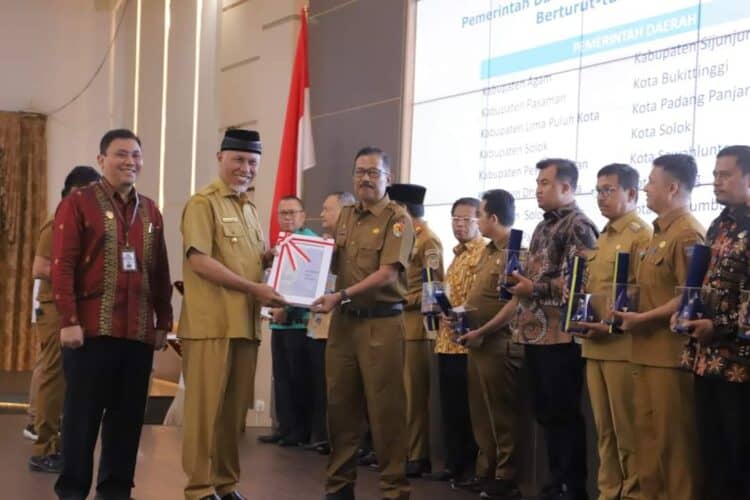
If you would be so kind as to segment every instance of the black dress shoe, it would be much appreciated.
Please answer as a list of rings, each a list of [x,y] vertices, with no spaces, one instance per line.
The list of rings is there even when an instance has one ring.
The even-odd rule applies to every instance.
[[[297,447],[304,446],[303,441],[297,438],[291,436],[289,437],[283,437],[282,439],[278,440],[277,445],[283,447]]]
[[[52,454],[45,456],[32,456],[29,460],[28,464],[31,471],[58,474],[62,473],[63,463],[62,454]]]
[[[272,444],[276,443],[285,438],[285,435],[277,432],[268,435],[264,435],[258,436],[257,441],[264,444]]]
[[[318,454],[323,455],[330,455],[331,451],[330,445],[327,443],[323,443],[316,447],[315,450]]]
[[[474,477],[461,481],[451,481],[451,489],[462,489],[478,493],[482,491],[487,481],[485,478]]]
[[[421,459],[419,460],[411,461],[407,462],[406,467],[406,476],[412,478],[420,477],[424,474],[432,472],[431,463],[429,459]]]
[[[230,493],[221,497],[221,500],[247,500],[246,498],[237,491],[234,491]]]
[[[357,464],[360,466],[370,466],[377,465],[377,459],[376,455],[374,451],[371,451],[365,455],[360,456],[357,460]]]
[[[422,478],[428,480],[442,482],[446,482],[457,479],[457,476],[455,472],[449,469],[445,469],[437,472],[426,473],[422,475]]]
[[[354,491],[354,486],[350,484],[334,493],[329,493],[325,495],[325,500],[355,500]]]
[[[491,481],[487,481],[480,495],[481,498],[492,500],[522,500],[523,497],[515,481],[502,479],[496,479]]]

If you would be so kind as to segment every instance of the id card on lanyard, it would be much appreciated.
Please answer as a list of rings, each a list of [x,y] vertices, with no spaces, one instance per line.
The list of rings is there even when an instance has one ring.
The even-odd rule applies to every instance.
[[[114,199],[114,193],[110,200],[115,214],[109,212],[106,214],[109,219],[116,215],[118,219],[124,225],[125,239],[125,246],[120,252],[121,271],[126,272],[136,272],[138,269],[137,258],[135,250],[130,244],[129,239],[129,232],[134,223],[138,213],[140,201],[138,193],[135,191],[135,204],[130,221],[126,221],[124,215],[121,211],[117,203]]]

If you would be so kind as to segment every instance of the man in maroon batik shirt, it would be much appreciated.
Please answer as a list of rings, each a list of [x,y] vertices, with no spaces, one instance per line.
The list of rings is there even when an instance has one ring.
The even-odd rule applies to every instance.
[[[130,498],[151,370],[154,349],[161,349],[172,324],[171,288],[162,217],[154,201],[138,193],[133,185],[142,167],[140,138],[127,129],[108,131],[102,138],[97,160],[104,176],[101,181],[79,190],[61,202],[55,215],[51,274],[55,303],[61,318],[61,339],[66,387],[62,433],[64,466],[54,488],[60,499],[85,500],[91,487],[94,449],[101,424],[101,454],[97,480],[97,500],[118,500]]]

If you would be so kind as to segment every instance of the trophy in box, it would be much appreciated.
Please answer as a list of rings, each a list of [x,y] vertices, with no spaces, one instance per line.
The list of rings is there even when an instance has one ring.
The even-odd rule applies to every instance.
[[[507,289],[517,284],[517,279],[511,275],[515,272],[522,273],[523,271],[522,265],[525,261],[526,252],[521,252],[521,247],[523,232],[517,229],[511,229],[508,243],[505,269],[503,274],[500,279],[500,300],[511,300],[513,296]]]
[[[739,323],[738,338],[750,342],[750,294],[750,290],[742,290],[740,299],[739,310]]]
[[[615,260],[615,264],[613,272],[613,279],[611,288],[608,293],[609,299],[609,305],[608,310],[612,311],[623,312],[636,311],[638,306],[639,290],[639,286],[628,283],[630,259],[630,254],[626,252],[617,252]],[[615,318],[611,318],[604,321],[610,325],[609,332],[613,334],[620,334],[624,333],[621,328],[622,320]]]
[[[585,322],[593,322],[597,321],[591,298],[591,294],[587,294],[582,291],[585,262],[584,258],[580,256],[575,256],[569,261],[568,286],[568,295],[566,303],[563,305],[562,324],[562,331],[569,333],[586,333],[587,329],[576,325],[576,323]]]
[[[476,308],[461,306],[453,307],[447,297],[444,289],[437,289],[434,294],[436,303],[437,303],[440,309],[446,316],[451,317],[454,321],[452,329],[455,335],[453,339],[454,343],[458,337],[470,331],[471,329],[469,321],[468,313],[476,310]]]
[[[425,329],[429,332],[437,332],[439,325],[439,317],[440,307],[437,303],[435,297],[435,293],[438,289],[445,292],[443,282],[433,280],[433,276],[434,270],[428,267],[422,269],[422,294],[421,311],[424,318]]]
[[[677,293],[681,297],[679,307],[677,313],[677,323],[674,329],[676,333],[687,335],[691,333],[691,329],[684,324],[688,321],[704,318],[708,315],[708,310],[704,302],[706,291],[702,286],[703,281],[705,277],[711,257],[711,248],[708,246],[695,244],[692,249],[692,255],[689,266],[685,286],[675,288]]]

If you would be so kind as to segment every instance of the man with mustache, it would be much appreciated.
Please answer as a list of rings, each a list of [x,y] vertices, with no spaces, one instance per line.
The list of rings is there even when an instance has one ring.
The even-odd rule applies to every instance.
[[[249,405],[253,400],[253,390],[258,347],[260,340],[260,309],[262,305],[284,306],[284,299],[263,281],[264,257],[264,238],[255,207],[248,198],[247,192],[259,169],[261,152],[260,135],[254,131],[230,128],[225,134],[218,154],[218,178],[190,198],[182,215],[184,298],[178,334],[182,340],[185,398],[183,450],[183,467],[189,480],[184,493],[186,500],[241,500],[245,498],[237,490],[240,475],[238,445]]]
[[[328,328],[323,326],[318,328],[309,328],[306,345],[312,371],[313,401],[311,424],[311,442],[306,448],[324,455],[330,454],[330,449],[326,422],[327,404],[325,370],[325,353],[327,341]],[[332,192],[325,198],[320,215],[323,237],[332,238],[342,207],[355,204],[354,195],[348,192]],[[330,315],[316,315],[311,318],[311,324],[322,325],[329,325]]]
[[[388,155],[379,148],[367,147],[356,153],[353,172],[354,189],[359,203],[343,208],[334,233],[336,246],[331,272],[337,275],[337,291],[317,298],[312,307],[313,312],[333,312],[326,354],[326,371],[328,386],[328,421],[331,450],[327,471],[326,500],[353,500],[356,475],[356,455],[367,409],[381,476],[382,498],[406,500],[410,497],[410,487],[405,475],[407,446],[405,395],[403,375],[404,326],[403,311],[407,296],[406,271],[414,243],[414,231],[411,219],[403,208],[389,199],[385,189],[391,182],[391,169]]]
[[[144,416],[154,350],[164,348],[167,333],[172,327],[171,285],[162,217],[154,201],[137,192],[134,185],[143,164],[140,139],[129,129],[110,130],[102,137],[97,161],[104,175],[101,181],[75,191],[59,204],[54,222],[51,278],[55,302],[60,318],[60,337],[66,385],[62,431],[64,459],[63,469],[54,487],[59,499],[84,500],[88,495],[92,481],[93,455],[100,428],[102,442],[96,490],[98,500],[129,500],[134,478],[137,453]]]
[[[750,435],[746,420],[750,413],[750,341],[737,336],[750,330],[746,317],[740,325],[741,292],[750,286],[750,172],[750,147],[743,145],[725,147],[718,153],[713,174],[715,198],[726,207],[710,226],[707,235],[707,244],[712,247],[712,256],[704,285],[711,288],[709,319],[700,319],[687,323],[687,327],[692,329],[692,337],[683,352],[681,366],[694,372],[698,433],[705,483],[701,498],[705,500],[738,500],[750,498]],[[746,316],[747,304],[743,304]]]

